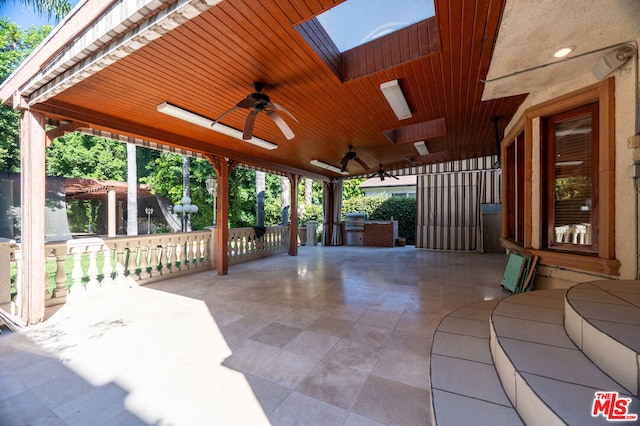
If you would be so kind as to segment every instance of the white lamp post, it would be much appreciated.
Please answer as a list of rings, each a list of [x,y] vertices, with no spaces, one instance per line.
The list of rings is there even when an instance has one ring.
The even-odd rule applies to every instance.
[[[150,234],[151,224],[150,216],[153,214],[154,210],[152,207],[147,207],[146,206],[145,211],[148,217],[148,234]]]
[[[211,176],[206,181],[206,188],[209,193],[213,198],[213,226],[216,226],[217,222],[217,181],[215,177]]]
[[[187,226],[189,215],[193,214],[198,212],[198,206],[194,204],[191,204],[191,197],[183,197],[181,201],[183,205],[175,205],[173,210],[177,214],[183,213],[183,232],[187,232]]]

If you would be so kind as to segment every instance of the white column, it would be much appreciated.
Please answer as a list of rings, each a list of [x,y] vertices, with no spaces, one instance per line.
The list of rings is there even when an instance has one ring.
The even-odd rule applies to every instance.
[[[22,280],[20,289],[21,295],[20,317],[28,324],[34,324],[43,320],[45,311],[46,271],[45,244],[45,142],[46,135],[44,115],[26,109],[21,112],[21,129],[20,139],[21,161],[21,234],[22,252],[21,275]]]
[[[108,237],[116,237],[116,192],[114,188],[110,188],[108,192]]]

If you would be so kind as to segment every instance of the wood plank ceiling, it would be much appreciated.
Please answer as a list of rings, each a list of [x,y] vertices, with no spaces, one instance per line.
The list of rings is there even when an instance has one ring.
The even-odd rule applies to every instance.
[[[292,170],[334,178],[341,175],[310,165],[311,160],[318,159],[337,166],[350,144],[369,167],[367,171],[355,162],[349,162],[349,175],[354,176],[375,172],[380,164],[390,170],[416,165],[495,154],[497,150],[492,116],[502,116],[507,123],[525,96],[480,101],[499,22],[504,0],[436,1],[436,17],[339,55],[313,17],[342,1],[336,0],[225,0],[174,30],[72,87],[36,106],[51,118],[89,123],[92,127],[210,154],[219,155],[276,170]],[[277,144],[277,149],[269,151],[158,112],[157,105],[167,102],[213,119],[253,92],[253,81],[263,81],[265,94],[295,115],[298,123],[283,115],[297,137],[288,141],[272,121],[260,113],[256,121],[254,135]],[[412,112],[412,118],[399,121],[382,95],[379,84],[398,78]],[[431,155],[420,157],[411,142],[421,138],[401,129],[443,128],[439,125],[419,124],[432,121],[445,125],[445,134],[424,139]],[[238,110],[222,119],[222,123],[242,130],[248,111]],[[394,131],[405,136],[395,144],[389,137]]]

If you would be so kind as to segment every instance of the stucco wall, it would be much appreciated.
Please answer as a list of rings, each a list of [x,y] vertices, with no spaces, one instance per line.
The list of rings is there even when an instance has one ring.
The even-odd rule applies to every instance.
[[[612,75],[615,81],[615,254],[621,264],[619,277],[610,278],[631,279],[636,278],[636,261],[635,248],[636,242],[634,182],[628,176],[628,170],[634,161],[634,150],[627,147],[627,139],[635,133],[635,117],[636,111],[635,87],[638,70],[634,70],[638,63],[635,57]],[[588,86],[597,82],[591,73],[585,73],[576,79],[529,95],[505,130],[505,135],[513,128],[528,108]],[[600,276],[582,271],[576,271],[546,266],[540,266],[536,283],[539,287],[567,287],[575,283],[601,278]],[[539,145],[535,142],[540,138],[534,133],[533,161],[532,216],[533,236],[540,235],[540,207],[538,178],[540,171]],[[534,132],[540,127],[534,124]],[[534,246],[538,244],[537,240],[532,242]]]

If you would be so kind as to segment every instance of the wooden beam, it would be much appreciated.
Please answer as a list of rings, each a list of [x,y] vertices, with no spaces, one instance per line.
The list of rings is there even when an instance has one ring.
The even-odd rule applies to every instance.
[[[46,147],[50,146],[53,140],[67,133],[73,132],[80,128],[86,128],[90,126],[85,123],[78,122],[72,121],[49,130],[46,133]]]
[[[127,121],[104,115],[95,115],[74,111],[57,105],[39,104],[30,109],[44,113],[49,117],[65,121],[70,120],[89,124],[91,128],[149,141],[170,147],[189,150],[204,155],[212,155],[234,159],[234,162],[238,162],[267,170],[272,170],[284,174],[293,173],[320,181],[329,181],[330,177],[276,162],[264,160],[258,156],[250,155],[222,146],[214,145],[214,143],[227,143],[231,139],[235,144],[237,141],[228,137],[217,135],[212,131],[213,138],[205,143],[188,137],[182,134],[167,132],[148,126]]]

